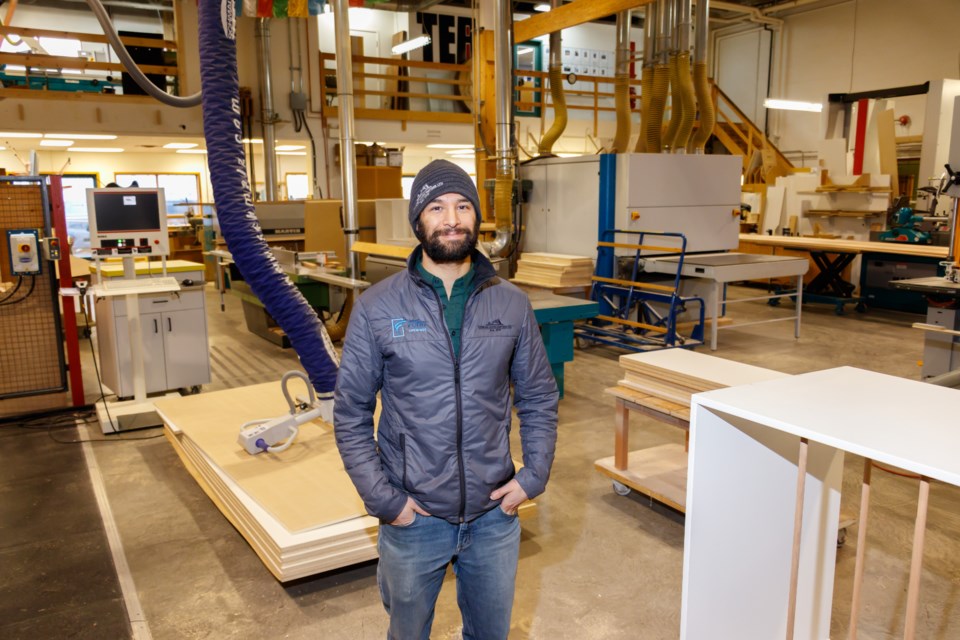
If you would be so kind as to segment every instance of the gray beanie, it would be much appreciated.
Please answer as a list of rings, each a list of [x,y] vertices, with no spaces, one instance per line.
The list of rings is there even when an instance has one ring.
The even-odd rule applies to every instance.
[[[477,188],[467,173],[457,165],[442,158],[431,162],[421,169],[415,178],[411,188],[411,196],[409,204],[409,222],[416,232],[416,222],[428,202],[439,196],[450,193],[456,193],[465,197],[473,204],[478,222],[481,218],[481,212]]]

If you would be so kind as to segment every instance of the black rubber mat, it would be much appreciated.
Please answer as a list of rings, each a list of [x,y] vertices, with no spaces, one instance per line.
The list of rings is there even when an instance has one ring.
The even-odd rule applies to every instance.
[[[115,639],[131,638],[131,632],[107,539],[80,444],[55,443],[46,430],[25,429],[4,425],[0,427],[0,591],[0,639],[34,639],[38,638]],[[78,439],[77,428],[55,429],[57,439]]]

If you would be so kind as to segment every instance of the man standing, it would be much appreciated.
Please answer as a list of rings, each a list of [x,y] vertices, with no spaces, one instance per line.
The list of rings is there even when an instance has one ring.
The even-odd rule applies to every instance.
[[[436,603],[447,566],[453,564],[465,640],[500,640],[508,637],[520,540],[517,506],[543,492],[555,454],[558,391],[528,298],[515,286],[498,278],[489,260],[476,250],[480,219],[479,195],[467,173],[451,162],[436,159],[419,172],[412,187],[408,218],[421,244],[409,257],[406,270],[374,285],[360,297],[352,313],[343,349],[335,397],[334,421],[337,444],[346,469],[371,515],[380,518],[378,584],[390,619],[389,640],[428,640]],[[511,382],[520,428],[523,467],[516,471],[510,452]],[[375,438],[373,420],[377,391],[381,399],[381,413]]]

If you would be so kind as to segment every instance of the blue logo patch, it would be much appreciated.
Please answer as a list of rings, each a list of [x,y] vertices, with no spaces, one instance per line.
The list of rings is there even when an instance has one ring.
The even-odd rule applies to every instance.
[[[413,319],[398,318],[398,319],[391,319],[392,335],[393,338],[400,338],[404,337],[406,331],[412,332],[425,332],[428,328],[426,321]]]

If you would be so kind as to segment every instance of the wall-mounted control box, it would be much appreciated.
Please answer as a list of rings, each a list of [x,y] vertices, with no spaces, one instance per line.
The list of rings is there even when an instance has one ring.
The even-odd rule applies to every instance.
[[[41,274],[39,248],[39,235],[36,229],[20,229],[18,230],[7,230],[6,234],[10,260],[10,269],[12,274],[21,276],[26,275],[37,275]]]

